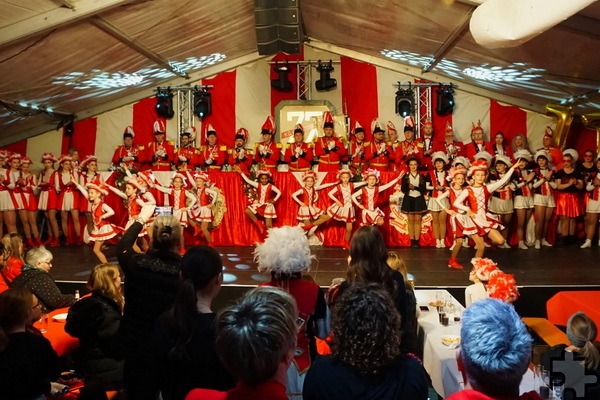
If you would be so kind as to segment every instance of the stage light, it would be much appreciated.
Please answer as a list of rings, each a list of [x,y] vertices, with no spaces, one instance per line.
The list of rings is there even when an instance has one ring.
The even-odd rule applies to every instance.
[[[278,79],[271,80],[271,87],[277,90],[277,91],[286,92],[292,91],[293,87],[292,82],[288,80],[289,67],[287,62],[284,64],[275,63],[274,70],[278,75]]]
[[[453,96],[454,92],[452,84],[449,86],[440,85],[436,91],[437,95],[437,100],[436,113],[441,116],[449,115],[453,113],[454,106],[455,104]]]
[[[320,75],[320,79],[315,82],[315,86],[317,91],[328,91],[337,88],[337,83],[336,79],[331,78],[330,74],[334,69],[332,65],[332,61],[326,62],[322,62],[319,59],[317,69]]]
[[[414,91],[409,87],[408,89],[404,89],[399,86],[395,99],[395,113],[403,117],[407,117],[413,114],[413,107]]]
[[[157,90],[157,96],[156,94],[157,103],[155,107],[158,116],[163,117],[169,119],[173,118],[174,114],[173,103],[173,94],[170,88],[162,88],[158,87]]]
[[[211,114],[211,97],[210,93],[207,88],[200,88],[196,87],[194,94],[194,114],[201,120],[206,116]]]

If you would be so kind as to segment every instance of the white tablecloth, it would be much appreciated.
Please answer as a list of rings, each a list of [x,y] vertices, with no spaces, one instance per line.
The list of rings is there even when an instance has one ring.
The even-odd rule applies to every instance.
[[[456,361],[456,356],[459,349],[451,349],[441,343],[441,338],[448,335],[460,336],[460,324],[454,324],[452,320],[449,325],[445,327],[440,324],[436,308],[427,303],[436,301],[436,294],[450,300],[462,311],[463,306],[445,290],[416,290],[415,292],[419,314],[418,318],[419,336],[423,335],[423,364],[430,376],[434,390],[442,397],[446,397],[464,388],[464,382]],[[520,388],[521,394],[534,389],[534,373],[528,369],[523,378]],[[429,311],[422,311],[419,307],[427,307]]]

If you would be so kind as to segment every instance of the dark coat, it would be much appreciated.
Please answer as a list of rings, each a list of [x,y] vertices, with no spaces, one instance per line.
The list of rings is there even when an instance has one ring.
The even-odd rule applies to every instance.
[[[42,305],[42,313],[46,313],[55,309],[67,307],[74,303],[75,299],[73,295],[62,294],[55,282],[53,277],[45,270],[26,264],[22,266],[22,273],[12,281],[11,287],[20,287],[25,288],[32,292],[40,301]]]

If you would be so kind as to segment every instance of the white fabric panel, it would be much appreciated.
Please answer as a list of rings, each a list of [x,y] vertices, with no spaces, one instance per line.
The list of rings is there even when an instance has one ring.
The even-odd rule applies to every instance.
[[[95,154],[98,158],[98,165],[100,170],[106,170],[110,166],[110,162],[116,147],[122,144],[122,133],[126,126],[133,124],[133,103],[100,115],[97,118],[97,129],[95,150]]]
[[[544,115],[539,113],[527,112],[527,117],[526,121],[527,125],[527,136],[529,145],[531,150],[534,151],[542,146],[542,141],[545,130],[547,126],[551,126],[554,130],[556,126],[556,122],[554,117]]]
[[[271,100],[270,87],[270,67],[266,61],[262,60],[251,64],[239,67],[236,74],[236,130],[242,127],[246,128],[249,133],[249,138],[246,145],[261,141],[260,128],[270,113],[270,104]]]
[[[477,120],[481,120],[481,124],[484,131],[484,140],[489,142],[490,118],[490,100],[486,98],[479,96],[463,92],[457,90],[454,95],[455,105],[453,115],[453,127],[457,140],[467,143],[471,142],[470,134],[472,127],[472,123],[477,124]]]
[[[27,141],[27,156],[33,160],[32,170],[37,172],[42,169],[41,161],[41,155],[45,152],[52,152],[57,158],[61,155],[62,141],[62,129],[60,130],[55,130],[47,132],[41,135],[30,138]]]

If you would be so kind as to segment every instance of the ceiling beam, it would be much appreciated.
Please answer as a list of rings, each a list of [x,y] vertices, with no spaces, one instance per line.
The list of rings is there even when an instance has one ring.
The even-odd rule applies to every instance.
[[[135,39],[131,37],[100,17],[95,16],[90,19],[91,23],[98,28],[109,35],[145,57],[153,61],[158,65],[170,71],[175,74],[183,77],[189,80],[189,75],[186,73],[174,67],[166,60],[158,54],[138,43]]]
[[[311,38],[306,45],[317,49],[348,57],[374,65],[379,67],[384,68],[419,79],[426,79],[433,82],[443,82],[448,81],[449,77],[433,73],[423,73],[421,69],[398,62],[379,57],[369,55],[327,43]],[[484,97],[494,99],[501,102],[517,106],[524,109],[540,113],[545,113],[545,105],[530,102],[514,97],[505,95],[470,84],[459,81],[458,87],[461,91],[478,95]]]
[[[62,6],[39,14],[24,20],[0,28],[0,47],[4,46],[15,41],[24,39],[33,35],[45,32],[49,30],[57,28],[63,25],[69,24],[109,10],[119,6],[134,2],[134,0],[80,0],[75,3],[68,1],[66,3],[74,5],[72,9],[67,6]]]
[[[434,54],[431,60],[423,67],[422,72],[425,73],[430,72],[445,56],[455,45],[463,36],[469,26],[471,16],[475,9],[473,6],[470,11],[464,15],[461,22]]]

